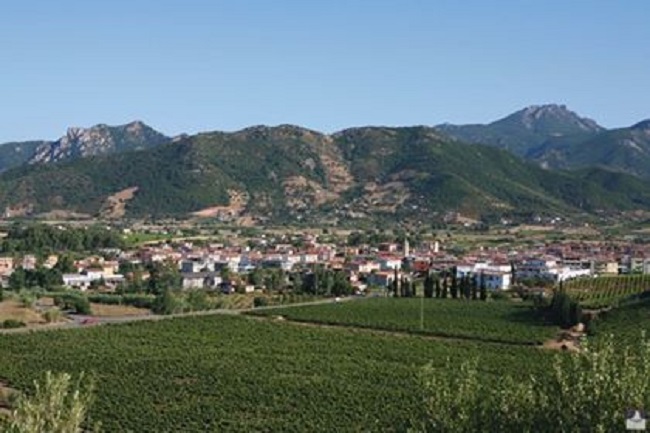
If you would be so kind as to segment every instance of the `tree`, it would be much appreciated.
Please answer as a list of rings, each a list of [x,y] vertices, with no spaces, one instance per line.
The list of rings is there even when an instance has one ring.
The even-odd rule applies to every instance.
[[[424,283],[424,297],[429,298],[433,298],[434,294],[435,285],[433,277],[430,272],[428,272],[425,278]]]
[[[614,344],[614,336],[608,336],[595,342],[587,341],[580,352],[571,355],[559,354],[555,356],[553,368],[548,369],[545,377],[531,377],[505,376],[496,381],[488,379],[479,368],[478,358],[465,361],[460,365],[449,359],[447,369],[430,363],[421,371],[420,376],[424,397],[424,405],[419,422],[414,423],[412,431],[433,432],[447,432],[484,431],[509,433],[532,432],[619,432],[625,424],[625,408],[645,408],[650,402],[650,362],[650,341],[642,335],[639,341],[625,350]]]
[[[67,273],[72,273],[76,272],[76,269],[73,258],[70,255],[66,254],[59,257],[56,264],[54,268],[62,274]]]
[[[457,299],[458,297],[458,281],[455,275],[452,274],[450,289],[450,294],[453,299]]]
[[[42,383],[35,381],[33,394],[20,394],[17,398],[14,409],[4,427],[0,421],[1,430],[11,433],[80,433],[87,430],[82,426],[86,420],[88,411],[93,401],[94,383],[81,373],[76,380],[69,373],[62,373],[54,374],[47,371]],[[94,429],[98,431],[97,424]]]
[[[477,287],[477,284],[472,284],[471,287],[471,296],[472,300],[477,300],[478,298],[478,293],[479,287]],[[485,278],[484,274],[481,274],[479,279],[479,284],[482,288],[485,284]]]
[[[392,284],[393,288],[393,295],[394,297],[398,297],[399,295],[399,280],[397,267],[395,267],[394,270],[394,276]]]
[[[156,262],[148,265],[150,276],[148,283],[148,289],[151,294],[160,294],[169,289],[179,289],[181,286],[181,277],[177,267],[174,263],[164,263]]]
[[[443,277],[442,284],[441,298],[446,299],[448,296],[448,282],[447,278]]]
[[[178,308],[178,303],[176,299],[172,293],[170,289],[165,289],[163,292],[158,294],[154,300],[152,308],[152,311],[157,314],[161,314],[166,315],[175,313]]]
[[[436,276],[434,281],[435,291],[435,297],[437,298],[441,298],[442,294],[441,289],[441,285],[440,278],[437,276]]]
[[[264,271],[260,268],[254,268],[247,276],[248,283],[253,285],[257,287],[261,286],[264,282]]]
[[[466,299],[470,299],[471,295],[472,278],[471,278],[469,274],[466,274],[461,280],[463,297]]]
[[[482,281],[480,285],[480,298],[482,301],[486,301],[487,299],[487,289],[486,285]]]
[[[9,286],[10,290],[14,291],[18,291],[26,287],[26,272],[22,267],[18,267],[9,277]]]

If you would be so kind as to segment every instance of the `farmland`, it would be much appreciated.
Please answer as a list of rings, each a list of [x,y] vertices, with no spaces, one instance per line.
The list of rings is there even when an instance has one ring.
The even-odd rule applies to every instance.
[[[173,431],[399,431],[419,409],[419,389],[415,377],[420,367],[430,361],[444,369],[448,357],[454,364],[478,356],[481,372],[487,380],[497,380],[506,375],[540,374],[547,368],[551,353],[534,348],[460,341],[433,341],[415,336],[396,337],[359,330],[297,326],[289,323],[254,320],[243,317],[212,316],[165,320],[160,322],[109,326],[65,331],[46,331],[20,335],[0,335],[0,377],[19,389],[24,389],[45,370],[74,372],[85,371],[97,378],[97,399],[91,410],[91,421],[101,421],[104,431],[166,432]]]
[[[572,297],[580,302],[583,307],[590,308],[601,308],[618,305],[618,303],[646,291],[650,290],[650,275],[626,275],[624,276],[607,276],[595,278],[591,278],[575,279],[564,284],[564,288]]]
[[[423,334],[436,336],[518,344],[537,344],[554,336],[559,328],[544,323],[535,313],[529,304],[503,301],[486,302],[445,299],[426,299],[421,303],[421,299],[409,298],[402,299],[388,298],[377,298],[364,301],[317,305],[294,308],[280,308],[261,311],[255,314],[282,316],[288,320],[336,325],[340,325]],[[420,311],[423,306],[423,330],[420,326]]]
[[[650,336],[650,299],[645,299],[641,301],[615,309],[600,316],[597,320],[591,327],[591,332],[598,338],[612,333],[616,337],[616,341],[622,344],[629,344],[634,345],[640,338],[642,332],[646,332],[646,336]]]

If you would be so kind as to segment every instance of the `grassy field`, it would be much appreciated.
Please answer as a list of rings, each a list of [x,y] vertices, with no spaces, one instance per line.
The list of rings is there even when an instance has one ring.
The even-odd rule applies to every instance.
[[[558,328],[544,323],[535,313],[528,304],[505,301],[484,302],[447,299],[391,298],[375,298],[355,301],[291,308],[271,309],[253,313],[264,315],[280,315],[290,320],[338,325],[345,325],[394,331],[401,331],[438,336],[521,344],[538,344],[557,335]],[[421,306],[423,310],[423,330],[421,326]]]
[[[411,416],[419,411],[420,399],[416,375],[422,365],[431,362],[443,369],[448,358],[455,364],[478,356],[480,369],[488,380],[500,380],[505,375],[541,374],[547,370],[552,353],[535,348],[459,341],[433,341],[415,336],[378,335],[364,330],[308,327],[287,323],[255,320],[244,317],[211,316],[167,320],[159,322],[109,326],[63,331],[48,331],[19,335],[0,335],[0,379],[19,389],[25,389],[46,370],[74,372],[85,371],[97,378],[97,399],[91,411],[91,420],[103,422],[103,431],[138,432],[274,431],[319,431],[328,432],[403,431]]]
[[[45,321],[42,316],[31,308],[25,307],[17,300],[6,300],[0,303],[0,322],[7,320],[14,320],[23,322],[26,324],[38,324],[46,322]]]

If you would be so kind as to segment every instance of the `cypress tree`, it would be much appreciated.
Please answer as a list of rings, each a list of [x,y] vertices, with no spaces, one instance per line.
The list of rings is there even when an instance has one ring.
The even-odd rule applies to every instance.
[[[468,273],[464,278],[463,295],[466,299],[470,299],[471,293],[471,288],[473,284],[473,280],[471,276]]]
[[[442,289],[441,296],[444,300],[445,299],[448,297],[448,282],[447,278],[443,278],[442,283]]]
[[[427,273],[427,274],[424,281],[424,296],[427,298],[432,298],[434,294],[434,284],[433,277],[431,273]]]
[[[487,299],[487,288],[485,284],[481,284],[480,287],[480,298],[482,301],[486,301]]]
[[[472,300],[477,300],[478,298],[478,288],[476,284],[473,284],[471,290],[471,294]],[[483,286],[484,284],[484,276],[482,273],[480,276],[480,286]]]
[[[441,289],[440,278],[438,277],[436,277],[434,282],[435,288],[435,297],[437,298],[441,298]]]
[[[393,291],[394,297],[398,297],[399,295],[399,281],[397,267],[395,267],[394,270],[393,287]]]

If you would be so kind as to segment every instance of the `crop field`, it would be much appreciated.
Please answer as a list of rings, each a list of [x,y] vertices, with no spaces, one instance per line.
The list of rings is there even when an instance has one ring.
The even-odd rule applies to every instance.
[[[290,320],[335,325],[343,325],[366,328],[426,334],[436,336],[519,344],[538,344],[557,335],[558,328],[547,324],[536,314],[529,304],[504,301],[484,302],[447,299],[391,298],[375,298],[373,299],[291,308],[268,309],[254,314],[282,316]],[[423,328],[421,328],[421,307],[423,312]]]
[[[455,363],[477,356],[481,371],[488,380],[498,380],[506,375],[542,374],[548,367],[552,354],[537,348],[458,341],[433,341],[415,336],[376,335],[369,331],[299,326],[295,324],[228,316],[207,316],[62,331],[46,331],[17,335],[0,335],[0,379],[19,389],[26,389],[47,370],[76,373],[83,370],[95,377],[97,398],[91,410],[91,421],[100,421],[104,431],[112,432],[297,431],[403,431],[411,416],[419,411],[420,399],[416,377],[421,366],[429,362],[444,368],[447,358]]]
[[[593,325],[590,326],[590,333],[595,334],[596,338],[609,334],[614,335],[617,342],[621,344],[635,344],[640,338],[642,332],[645,332],[646,338],[650,337],[650,298],[645,300],[621,307],[600,315]]]
[[[564,283],[564,288],[572,297],[580,302],[583,307],[590,308],[601,308],[618,305],[618,303],[631,297],[650,290],[650,275],[623,275],[621,276],[609,276],[593,278],[585,278],[572,280]]]

